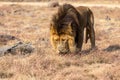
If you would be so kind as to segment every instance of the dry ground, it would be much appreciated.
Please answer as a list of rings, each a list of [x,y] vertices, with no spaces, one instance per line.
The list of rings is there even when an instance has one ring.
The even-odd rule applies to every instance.
[[[0,80],[120,80],[120,14],[120,7],[115,6],[111,7],[99,6],[89,6],[92,11],[93,11],[95,18],[96,43],[98,49],[93,51],[89,51],[90,45],[90,41],[88,44],[84,44],[83,47],[81,54],[71,54],[61,55],[57,54],[52,50],[51,45],[49,39],[49,22],[51,18],[52,14],[54,14],[57,10],[57,8],[51,8],[43,6],[22,5],[10,4],[5,4],[0,6],[0,34],[6,35],[10,35],[15,36],[15,37],[20,39],[25,42],[30,42],[34,45],[35,49],[35,52],[30,55],[8,55],[1,57],[0,58]],[[6,45],[2,43],[4,43],[8,44],[16,42],[14,40],[6,41],[1,40],[0,45],[1,46]]]

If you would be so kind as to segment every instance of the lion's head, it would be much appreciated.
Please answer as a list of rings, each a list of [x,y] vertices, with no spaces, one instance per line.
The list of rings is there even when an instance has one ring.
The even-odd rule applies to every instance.
[[[76,28],[78,25],[78,20],[75,18],[79,17],[77,16],[78,12],[76,10],[73,6],[68,4],[64,4],[64,5],[59,7],[58,12],[59,13],[57,13],[54,15],[53,15],[50,25],[51,41],[52,44],[55,50],[56,50],[60,53],[62,53],[75,52],[76,50],[76,41],[75,43],[76,39],[76,29],[78,28]]]
[[[53,46],[55,49],[55,51],[56,49],[58,53],[62,53],[75,52],[76,47],[75,42],[75,36],[76,34],[74,30],[71,25],[71,23],[67,24],[61,24],[63,25],[59,28],[61,29],[55,29],[54,25],[52,23],[50,28],[51,38],[51,42]]]

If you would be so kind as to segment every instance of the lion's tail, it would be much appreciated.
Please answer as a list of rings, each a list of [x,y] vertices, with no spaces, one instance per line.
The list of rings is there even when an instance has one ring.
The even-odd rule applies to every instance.
[[[89,38],[90,40],[90,31],[92,26],[93,28],[94,22],[94,17],[92,12],[88,7],[88,20],[86,28],[86,38],[85,43],[89,42],[88,41]]]

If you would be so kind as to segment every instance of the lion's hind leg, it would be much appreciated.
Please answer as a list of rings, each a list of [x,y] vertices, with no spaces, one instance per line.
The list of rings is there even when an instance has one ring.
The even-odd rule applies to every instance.
[[[89,37],[89,33],[90,33],[88,28],[86,28],[86,36],[85,40],[86,38],[85,43],[87,43],[89,38],[91,37]]]
[[[91,26],[90,32],[89,36],[90,36],[91,48],[95,48],[95,32],[93,27]]]
[[[91,44],[91,47],[92,49],[95,48],[95,37],[94,24],[94,17],[92,12],[90,10],[90,14],[91,13],[88,21],[87,32],[88,32]]]

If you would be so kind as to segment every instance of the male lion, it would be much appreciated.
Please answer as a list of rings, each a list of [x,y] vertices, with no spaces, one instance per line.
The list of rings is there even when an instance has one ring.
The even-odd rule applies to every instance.
[[[58,12],[57,13],[53,15],[50,25],[50,34],[52,46],[53,46],[55,50],[56,50],[60,53],[76,52],[81,51],[82,46],[83,42],[84,32],[84,28],[86,28],[86,44],[87,42],[90,37],[91,47],[92,48],[96,47],[95,46],[95,33],[93,25],[94,27],[94,19],[92,11],[88,8],[86,7],[80,6],[76,8],[75,9],[72,5],[68,4],[64,4],[58,8]]]

